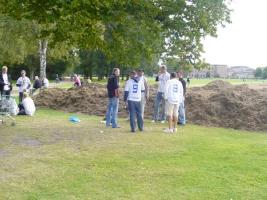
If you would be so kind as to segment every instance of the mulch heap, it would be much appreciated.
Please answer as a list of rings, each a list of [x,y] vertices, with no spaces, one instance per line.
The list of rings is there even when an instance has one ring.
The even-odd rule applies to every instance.
[[[202,87],[193,87],[188,89],[186,99],[186,109],[187,121],[194,124],[238,129],[254,131],[267,131],[267,90],[257,90],[251,89],[246,85],[241,85],[235,86],[230,84],[230,83],[219,80],[218,81],[214,81]],[[93,83],[85,87],[65,89],[54,88],[43,91],[34,97],[34,100],[37,106],[50,108],[70,112],[82,113],[92,115],[104,116],[106,111],[107,103],[107,97],[106,86],[99,84]],[[156,85],[150,87],[150,98],[146,106],[145,115],[146,118],[151,119],[153,111],[153,105],[157,89],[156,90]],[[119,117],[127,117],[127,112],[122,99],[120,98]]]

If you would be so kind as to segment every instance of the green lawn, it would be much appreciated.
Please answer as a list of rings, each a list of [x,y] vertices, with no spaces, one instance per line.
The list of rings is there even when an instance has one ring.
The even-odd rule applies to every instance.
[[[250,85],[261,84],[267,84],[267,80],[266,80],[248,79],[244,81],[241,79],[218,79],[213,78],[209,79],[191,79],[190,87],[198,86],[202,86],[207,84],[215,80],[223,80],[228,82],[232,84],[246,84]],[[71,82],[62,82],[58,84],[54,84],[54,87],[63,88],[69,88],[73,86],[73,83]],[[154,78],[152,77],[148,77],[148,81],[150,85],[156,84],[156,82]],[[102,84],[106,84],[107,80],[105,80],[97,81],[96,78],[93,82]],[[121,84],[124,85],[124,81],[121,81]]]
[[[212,128],[190,125],[179,128],[179,133],[173,135],[165,134],[161,131],[165,125],[146,122],[144,134],[133,134],[129,132],[129,124],[120,119],[121,129],[107,129],[99,122],[101,118],[92,116],[80,115],[81,123],[75,124],[68,122],[68,118],[71,114],[49,110],[40,109],[35,117],[16,117],[17,123],[16,127],[2,126],[0,132],[0,199],[63,199],[90,199],[94,200],[115,199],[134,199],[138,200],[173,199],[201,199],[205,200],[209,199],[249,199],[253,200],[267,199],[267,135],[262,133],[256,133],[216,128]]]

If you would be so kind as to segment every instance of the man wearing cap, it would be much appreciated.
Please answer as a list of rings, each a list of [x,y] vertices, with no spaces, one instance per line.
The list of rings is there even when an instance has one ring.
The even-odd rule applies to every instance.
[[[3,95],[7,97],[9,97],[12,90],[12,84],[9,76],[8,75],[8,70],[7,66],[3,66],[2,69],[2,73],[0,75],[0,88],[1,96],[3,96]]]
[[[156,81],[158,81],[158,90],[157,92],[155,101],[154,106],[154,113],[152,122],[155,122],[159,120],[163,123],[165,122],[165,105],[164,94],[167,81],[170,80],[170,75],[167,71],[167,67],[163,65],[163,66],[160,67],[160,70],[158,76],[156,77]],[[159,117],[160,106],[161,104],[162,110],[161,117]]]
[[[29,78],[26,76],[26,72],[27,71],[23,70],[21,72],[21,77],[19,77],[17,81],[16,86],[19,87],[19,103],[21,103],[23,98],[23,94],[24,92],[28,92],[31,86],[31,82]]]
[[[148,82],[145,76],[144,75],[144,71],[143,69],[139,69],[137,73],[139,78],[141,82],[143,82],[145,89],[142,93],[141,100],[141,113],[143,120],[144,118],[144,113],[146,101],[148,100],[149,96],[149,87]]]
[[[126,83],[124,93],[124,101],[128,103],[128,107],[130,118],[130,122],[131,132],[136,132],[136,120],[135,120],[137,117],[137,123],[139,131],[143,131],[143,119],[141,113],[141,105],[142,91],[146,90],[145,89],[144,83],[142,80],[141,82],[139,78],[137,75],[136,71],[132,71],[130,74],[130,78]]]

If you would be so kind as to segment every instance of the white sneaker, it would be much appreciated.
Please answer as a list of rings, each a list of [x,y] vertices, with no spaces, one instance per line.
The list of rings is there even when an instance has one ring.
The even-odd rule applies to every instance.
[[[153,123],[155,123],[155,120],[150,121]]]
[[[166,122],[164,120],[160,122],[163,124]]]
[[[175,134],[177,132],[177,128],[174,128],[173,131]]]
[[[168,129],[163,130],[163,132],[168,133],[173,133],[173,129],[166,128]]]

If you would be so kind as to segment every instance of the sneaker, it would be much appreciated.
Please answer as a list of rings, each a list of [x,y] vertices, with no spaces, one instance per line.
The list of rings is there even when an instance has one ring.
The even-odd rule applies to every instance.
[[[163,120],[160,122],[163,124],[166,122]]]
[[[163,132],[168,133],[173,133],[173,129],[166,128],[168,129],[163,130]]]
[[[155,120],[150,121],[153,123],[155,123]]]
[[[177,132],[177,128],[174,128],[173,131],[175,134]]]

